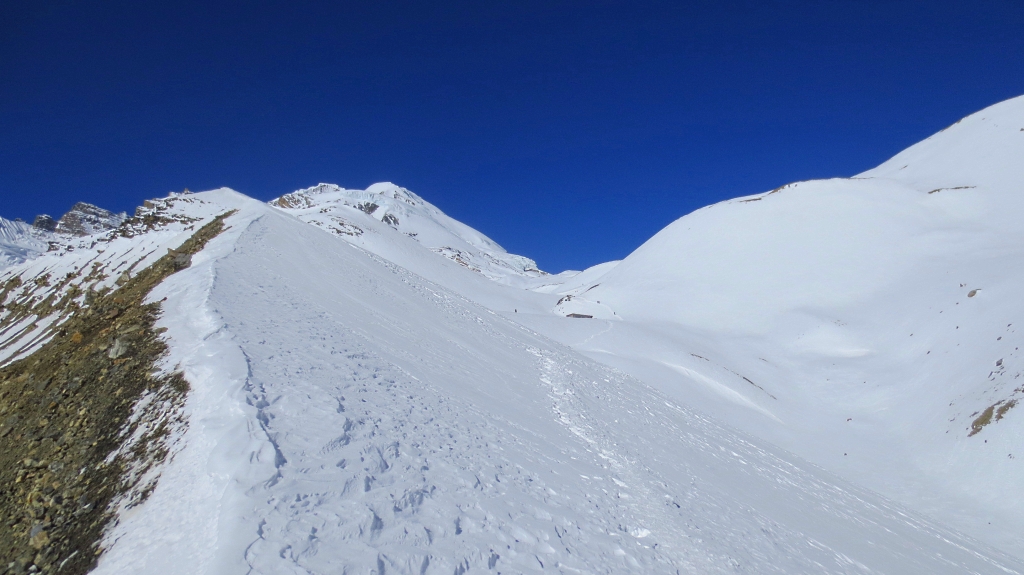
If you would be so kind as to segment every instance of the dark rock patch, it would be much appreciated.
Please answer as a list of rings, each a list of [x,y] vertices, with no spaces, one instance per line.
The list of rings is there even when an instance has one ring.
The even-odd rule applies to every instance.
[[[157,365],[168,349],[154,326],[160,314],[160,303],[144,303],[147,294],[165,278],[189,265],[191,256],[223,230],[224,214],[200,229],[180,247],[134,275],[115,290],[90,291],[83,306],[66,306],[68,317],[49,342],[30,355],[0,370],[0,514],[0,573],[44,573],[85,574],[96,565],[103,530],[114,518],[114,505],[134,506],[142,502],[157,484],[152,470],[168,455],[167,440],[174,429],[184,425],[180,412],[189,385],[180,373],[158,373]],[[17,277],[0,289],[14,289]]]
[[[42,230],[49,232],[55,232],[58,224],[57,220],[46,214],[37,215],[33,222],[33,227]]]
[[[88,203],[78,202],[67,213],[62,216],[55,227],[55,232],[79,236],[83,236],[115,229],[127,218],[125,214],[116,214]]]

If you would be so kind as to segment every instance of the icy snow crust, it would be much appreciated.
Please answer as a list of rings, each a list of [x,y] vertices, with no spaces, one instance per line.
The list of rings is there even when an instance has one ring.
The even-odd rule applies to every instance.
[[[492,572],[625,573],[1022,573],[1024,566],[766,444],[724,427],[628,376],[583,357],[435,283],[276,210],[225,190],[197,197],[238,211],[188,269],[167,279],[151,297],[165,300],[163,320],[173,350],[167,366],[182,368],[191,383],[188,426],[153,495],[110,531],[97,573],[445,573]]]

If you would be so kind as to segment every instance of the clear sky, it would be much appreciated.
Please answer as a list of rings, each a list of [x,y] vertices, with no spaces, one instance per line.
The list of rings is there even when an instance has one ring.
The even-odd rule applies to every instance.
[[[78,200],[129,212],[144,199],[187,187],[194,191],[226,185],[263,200],[323,181],[359,189],[377,181],[394,181],[552,272],[623,257],[671,221],[701,206],[804,179],[854,175],[979,108],[1024,93],[1024,1],[944,1],[558,2],[399,2],[39,1],[0,0],[0,216],[29,219],[39,212],[59,215]]]

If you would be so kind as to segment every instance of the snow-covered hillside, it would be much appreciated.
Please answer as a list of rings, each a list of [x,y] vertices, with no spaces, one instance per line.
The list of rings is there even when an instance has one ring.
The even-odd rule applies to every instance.
[[[0,269],[27,260],[47,250],[47,243],[34,234],[32,226],[24,222],[10,220],[0,217]]]
[[[126,270],[130,277],[214,215],[231,212],[226,230],[149,296],[165,310],[161,323],[171,350],[164,369],[183,371],[191,388],[158,481],[144,503],[117,507],[118,522],[107,530],[96,573],[467,573],[472,572],[695,573],[1024,573],[1024,564],[808,464],[767,443],[736,432],[632,378],[579,355],[450,290],[278,210],[226,189],[158,201],[108,236],[86,238],[73,250],[48,253],[5,272],[6,278],[98,268],[93,279],[114,288]],[[552,302],[558,296],[524,291],[482,279],[474,297],[499,299],[511,291]],[[481,275],[440,257],[434,259],[474,278]],[[438,274],[458,284],[457,274]]]
[[[33,353],[49,340],[75,309],[85,305],[87,292],[114,289],[165,254],[168,249],[176,248],[200,226],[224,211],[221,205],[190,195],[173,194],[167,198],[148,201],[132,219],[116,216],[118,225],[113,228],[95,223],[90,226],[96,233],[81,236],[65,233],[57,234],[15,222],[24,233],[22,242],[34,241],[39,247],[20,264],[0,270],[0,366]]]
[[[53,475],[62,472],[60,453],[86,453],[99,444],[52,432],[48,414],[23,422],[19,405],[71,414],[76,427],[98,415],[68,405],[124,366],[127,335],[144,328],[118,320],[119,308],[92,310],[97,297],[118,303],[118,290],[162,260],[173,271],[147,297],[163,309],[156,333],[169,345],[159,370],[183,373],[189,391],[160,432],[167,450],[161,464],[137,472],[147,480],[112,504],[95,572],[103,574],[454,573],[1024,573],[1024,502],[1017,488],[1024,476],[1015,447],[1021,433],[1024,305],[1016,296],[1024,286],[1024,161],[1024,98],[983,110],[856,178],[802,182],[704,208],[673,223],[624,260],[550,276],[405,189],[386,183],[355,191],[324,184],[262,203],[227,189],[148,201],[130,218],[85,205],[35,228],[0,219],[4,250],[25,250],[0,272],[0,438],[36,455],[17,462],[19,479],[43,487],[22,497],[26,515],[3,521],[20,552],[11,572],[64,565],[53,543],[69,505]],[[32,364],[50,342],[77,339],[96,368],[93,380],[34,381],[24,373],[25,397],[12,397],[6,367]],[[138,446],[138,422],[154,395],[142,396],[107,457],[71,473],[93,472]],[[222,217],[226,227],[195,253],[179,251],[187,240]],[[89,342],[69,328],[80,314],[99,326]]]
[[[1024,97],[976,113],[875,168],[852,178],[799,182],[769,192],[709,206],[677,220],[615,266],[582,284],[554,291],[573,296],[554,307],[556,313],[594,315],[593,321],[572,323],[545,316],[522,318],[530,325],[602,361],[620,367],[678,399],[697,406],[738,427],[768,439],[820,465],[1016,553],[1024,553],[1024,497],[1016,487],[1024,481],[1020,436],[1024,435],[1024,417],[1014,408],[1024,396],[1024,332],[1017,334],[1024,321],[1024,213]]]
[[[1024,566],[840,481],[764,443],[741,436],[632,379],[580,356],[443,288],[262,205],[218,192],[226,206],[241,210],[192,267],[168,280],[153,297],[165,301],[173,363],[182,367],[195,387],[188,409],[191,423],[152,497],[111,532],[97,573],[390,573],[553,572],[961,573],[1020,572]]]
[[[538,269],[534,260],[509,253],[485,235],[451,218],[412,192],[388,182],[374,184],[365,190],[349,190],[330,184],[323,184],[291,193],[272,200],[271,205],[283,209],[304,221],[347,239],[351,242],[376,253],[390,249],[388,245],[397,242],[395,231],[414,240],[431,251],[496,281],[517,284],[523,279],[546,275]]]

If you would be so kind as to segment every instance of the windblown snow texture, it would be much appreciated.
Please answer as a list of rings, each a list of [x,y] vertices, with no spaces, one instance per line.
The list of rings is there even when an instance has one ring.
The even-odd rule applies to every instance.
[[[8,220],[0,216],[0,269],[26,261],[46,251],[47,244],[33,233],[33,227],[24,222]]]

